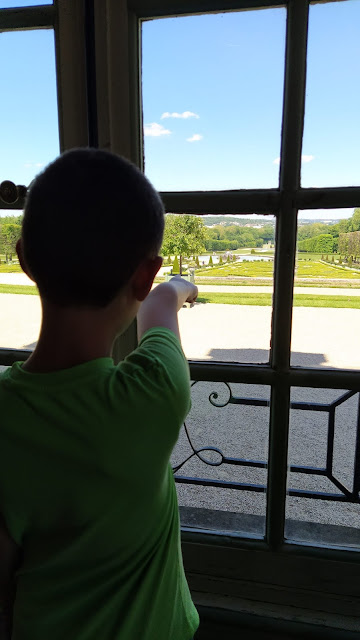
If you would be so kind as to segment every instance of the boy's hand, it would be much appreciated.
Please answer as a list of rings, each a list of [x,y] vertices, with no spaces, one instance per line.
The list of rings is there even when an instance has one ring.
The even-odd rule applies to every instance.
[[[176,275],[168,282],[175,286],[178,292],[179,300],[179,305],[178,310],[182,307],[185,302],[192,304],[196,301],[198,294],[198,288],[192,283],[184,279],[180,275]],[[185,294],[187,297],[184,299]]]
[[[166,327],[175,333],[180,339],[177,315],[177,312],[181,309],[185,302],[194,303],[198,294],[198,290],[196,286],[179,276],[174,276],[169,282],[165,282],[160,284],[154,288],[143,302],[138,312],[137,318],[138,338],[140,339],[147,330],[153,327]]]

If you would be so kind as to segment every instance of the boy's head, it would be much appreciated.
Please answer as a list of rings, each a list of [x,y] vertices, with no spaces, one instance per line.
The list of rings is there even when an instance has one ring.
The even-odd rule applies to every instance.
[[[61,306],[85,307],[105,307],[112,301],[131,277],[143,260],[157,256],[161,246],[164,226],[164,210],[160,197],[145,176],[133,165],[123,158],[105,151],[93,149],[76,149],[64,153],[39,174],[31,186],[26,200],[22,231],[22,249],[26,267],[38,286],[41,296],[48,301]]]

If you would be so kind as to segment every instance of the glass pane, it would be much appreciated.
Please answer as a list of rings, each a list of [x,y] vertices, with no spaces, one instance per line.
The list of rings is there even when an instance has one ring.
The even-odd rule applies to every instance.
[[[308,54],[302,174],[302,185],[306,187],[345,186],[360,184],[360,160],[358,151],[360,144],[360,127],[358,113],[360,94],[360,0],[341,0],[343,1],[317,4],[310,6]]]
[[[182,525],[203,529],[263,536],[265,531],[266,483],[270,390],[267,386],[202,382],[195,382],[192,388],[192,407],[173,454],[172,463],[175,468]]]
[[[14,217],[12,222],[7,222],[8,218],[0,218],[0,348],[18,348],[33,349],[38,338],[41,319],[41,309],[40,300],[33,282],[23,273],[14,253],[5,255],[4,250],[13,243],[9,242],[4,248],[4,240],[7,241],[7,232],[9,227],[18,227],[18,220]]]
[[[358,328],[360,324],[360,208],[355,209],[304,211],[299,211],[298,229],[297,260],[295,282],[292,339],[292,365],[311,367],[324,367],[359,368],[359,358],[360,338]]]
[[[216,190],[240,188],[278,187],[281,124],[283,92],[286,12],[283,7],[263,10],[160,19],[144,22],[142,28],[142,85],[146,174],[159,190],[177,191],[188,190]]]
[[[0,0],[0,8],[17,8],[30,6],[47,5],[53,4],[53,0],[37,0],[39,1],[33,0]]]
[[[274,217],[256,216],[197,216],[168,214],[166,218],[164,240],[162,250],[164,261],[156,283],[180,271],[180,261],[183,276],[193,278],[199,289],[199,298],[192,309],[188,305],[179,312],[179,320],[183,347],[186,355],[189,359],[246,362],[269,362],[273,283],[275,221]]]
[[[18,184],[28,185],[39,171],[59,154],[59,145],[55,55],[53,30],[31,30],[5,33],[0,34],[0,74],[2,86],[7,88],[2,93],[0,104],[0,135],[1,143],[0,172],[1,180],[10,180]]]
[[[6,89],[2,94],[0,105],[0,136],[1,140],[0,173],[1,180],[10,180],[17,184],[29,184],[42,167],[58,155],[59,148],[54,43],[54,35],[52,30],[39,30],[4,33],[0,34],[0,73],[3,85]],[[15,245],[20,233],[21,211],[0,210],[0,346],[10,348],[31,348],[37,339],[40,325],[40,302],[33,284],[21,270],[17,260]]]
[[[289,462],[291,466],[288,479],[288,491],[286,517],[286,537],[290,539],[330,545],[360,546],[360,533],[359,529],[360,503],[359,495],[360,485],[360,393],[343,390],[324,389],[294,388],[291,394],[292,409],[290,419]]]

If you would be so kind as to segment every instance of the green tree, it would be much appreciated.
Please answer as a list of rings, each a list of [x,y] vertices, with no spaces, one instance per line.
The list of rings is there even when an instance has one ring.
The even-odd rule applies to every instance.
[[[205,250],[205,244],[206,234],[204,224],[202,219],[188,214],[177,215],[173,214],[167,214],[165,218],[165,224],[164,237],[162,247],[162,255],[171,254],[179,255],[179,271],[182,275],[182,259],[184,256],[188,257],[191,255],[200,253]]]
[[[355,210],[354,208],[354,212],[351,219],[352,221],[353,231],[360,231],[360,208],[356,208]]]
[[[21,225],[12,223],[2,223],[0,227],[0,252],[5,254],[5,258],[6,262],[12,261],[12,257],[16,252],[16,244],[21,235]]]
[[[209,262],[208,261],[208,266],[211,266],[212,268],[213,264],[213,260],[212,255],[210,255]]]
[[[223,262],[222,256],[220,253],[219,260],[219,264],[222,264]]]

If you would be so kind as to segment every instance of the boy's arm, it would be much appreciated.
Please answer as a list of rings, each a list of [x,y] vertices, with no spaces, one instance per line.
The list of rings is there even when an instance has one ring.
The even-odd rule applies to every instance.
[[[12,625],[12,613],[15,594],[15,572],[19,565],[20,561],[20,549],[10,536],[7,529],[4,521],[0,514],[0,634],[5,632],[5,638],[10,638]],[[0,636],[1,640],[4,636]]]
[[[153,327],[164,327],[169,329],[180,339],[177,314],[185,302],[191,303],[195,301],[198,294],[198,290],[196,286],[180,277],[175,276],[169,282],[160,284],[152,290],[142,304],[138,312],[137,318],[138,338],[140,340],[143,334],[149,329]]]

